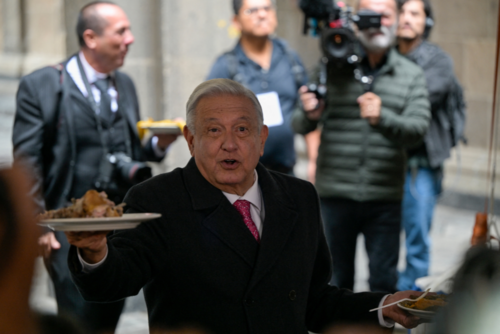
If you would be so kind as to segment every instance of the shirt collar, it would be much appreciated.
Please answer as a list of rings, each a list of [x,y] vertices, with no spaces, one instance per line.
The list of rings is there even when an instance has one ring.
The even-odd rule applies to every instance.
[[[89,84],[92,84],[99,79],[103,79],[109,76],[107,75],[109,74],[99,72],[94,69],[88,62],[84,56],[82,51],[79,52],[79,57],[88,80]]]
[[[262,206],[261,195],[258,183],[258,173],[254,169],[254,183],[249,189],[243,196],[239,196],[235,194],[232,194],[224,192],[223,193],[227,198],[230,202],[232,204],[238,200],[245,200],[249,202],[254,206],[260,211]]]

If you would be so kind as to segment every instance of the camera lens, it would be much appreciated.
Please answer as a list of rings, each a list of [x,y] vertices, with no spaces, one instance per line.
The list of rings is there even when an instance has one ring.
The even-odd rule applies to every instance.
[[[354,35],[350,30],[342,28],[334,28],[323,31],[322,35],[321,44],[324,54],[330,59],[338,61],[339,60],[345,60],[354,53],[354,46],[356,39]]]

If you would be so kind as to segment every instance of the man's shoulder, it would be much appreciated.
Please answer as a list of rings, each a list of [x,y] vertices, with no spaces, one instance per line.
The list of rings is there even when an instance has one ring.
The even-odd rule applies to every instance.
[[[406,57],[402,55],[394,49],[394,50],[391,51],[391,55],[394,59],[394,63],[396,67],[406,70],[410,72],[421,73],[422,71],[419,65],[416,64],[412,61]]]
[[[131,190],[133,189],[135,193],[152,192],[161,189],[165,189],[166,185],[167,187],[174,186],[178,186],[182,181],[182,168],[177,168],[172,171],[160,174],[153,177],[132,187]]]
[[[314,193],[315,193],[315,189],[313,185],[309,182],[293,176],[273,171],[269,171],[269,173],[274,180],[283,191],[295,197],[303,197],[303,196],[307,197]]]
[[[424,78],[424,73],[422,68],[414,62],[402,55],[394,49],[391,55],[393,64],[396,71],[402,77],[409,79],[412,81],[417,77],[421,77]]]
[[[428,42],[424,42],[423,45],[424,49],[424,53],[428,55],[429,59],[433,62],[442,61],[446,61],[450,63],[453,63],[451,56],[440,47],[438,45]]]
[[[116,80],[117,80],[128,85],[135,87],[134,83],[131,77],[126,73],[120,70],[116,70],[115,72],[115,76]]]
[[[56,82],[60,82],[61,78],[61,72],[63,68],[63,64],[56,64],[44,67],[36,70],[22,77],[21,80],[27,82],[44,83],[44,85]]]

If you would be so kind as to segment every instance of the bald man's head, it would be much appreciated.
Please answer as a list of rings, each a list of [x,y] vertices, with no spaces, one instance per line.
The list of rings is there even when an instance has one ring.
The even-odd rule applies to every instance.
[[[115,4],[109,1],[96,1],[88,4],[81,9],[79,13],[77,22],[76,31],[78,39],[79,45],[82,47],[86,45],[83,36],[84,32],[88,29],[93,30],[97,35],[101,35],[104,29],[108,23],[105,18],[100,15],[99,11],[99,7],[105,5],[109,5],[116,6]]]

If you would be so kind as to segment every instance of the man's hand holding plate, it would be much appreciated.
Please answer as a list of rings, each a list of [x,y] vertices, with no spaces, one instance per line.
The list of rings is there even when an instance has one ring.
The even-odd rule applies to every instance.
[[[383,314],[384,318],[393,320],[401,325],[406,328],[414,328],[425,321],[416,316],[412,315],[400,308],[396,304],[389,307],[383,308]],[[395,302],[406,298],[410,298],[410,295],[418,296],[424,292],[408,291],[400,291],[388,296],[384,301],[384,305],[390,304]]]
[[[68,242],[72,245],[76,246],[80,250],[80,254],[84,261],[90,264],[94,264],[100,262],[106,256],[107,252],[107,235],[110,231],[98,231],[96,232],[65,232]]]

